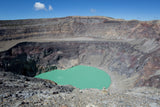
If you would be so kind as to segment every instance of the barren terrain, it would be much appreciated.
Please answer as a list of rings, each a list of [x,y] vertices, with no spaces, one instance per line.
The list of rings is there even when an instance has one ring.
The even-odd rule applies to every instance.
[[[71,16],[71,17],[48,19],[34,19],[24,20],[4,21],[0,21],[0,72],[1,70],[0,79],[0,102],[1,106],[48,106],[73,107],[77,106],[82,107],[117,107],[121,106],[130,107],[141,106],[156,107],[160,106],[160,55],[160,21],[143,21],[131,20],[129,21],[104,17],[85,17]],[[53,82],[34,78],[35,75],[52,70],[55,68],[62,69],[66,69],[77,65],[89,65],[103,70],[109,74],[112,81],[111,86],[107,89],[100,90],[96,89],[92,89],[80,90],[71,86],[60,86]]]

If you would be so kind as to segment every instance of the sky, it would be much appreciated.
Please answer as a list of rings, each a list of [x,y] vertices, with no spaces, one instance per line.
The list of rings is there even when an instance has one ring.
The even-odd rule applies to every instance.
[[[155,20],[160,19],[160,0],[0,0],[0,20],[8,20],[23,19],[27,19],[48,18],[53,18],[71,16],[103,16],[129,20],[135,19],[142,20]]]

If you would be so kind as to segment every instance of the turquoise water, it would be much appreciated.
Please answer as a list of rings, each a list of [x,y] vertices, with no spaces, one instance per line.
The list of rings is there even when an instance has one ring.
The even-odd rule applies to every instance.
[[[79,65],[65,70],[55,70],[37,75],[36,78],[39,78],[51,80],[55,82],[60,85],[71,85],[81,89],[92,88],[102,89],[103,87],[108,88],[110,86],[111,82],[110,76],[105,72],[101,70],[94,67]]]

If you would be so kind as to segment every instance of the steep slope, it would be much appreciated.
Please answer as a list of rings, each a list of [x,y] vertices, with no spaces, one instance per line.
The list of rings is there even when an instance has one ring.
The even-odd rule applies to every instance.
[[[19,39],[24,38],[40,36],[59,37],[66,37],[73,36],[75,37],[80,36],[95,37],[100,38],[115,39],[119,39],[140,38],[155,38],[159,36],[160,31],[160,25],[159,21],[142,22],[135,20],[128,21],[115,19],[104,17],[67,17],[63,18],[45,19],[30,20],[26,20],[8,21],[0,21],[1,26],[0,29],[1,40]]]
[[[30,40],[31,41],[43,41],[43,39],[56,39],[68,38],[87,37],[87,39],[91,38],[102,39],[126,40],[145,39],[151,39],[155,40],[159,42],[160,38],[160,22],[158,21],[151,21],[147,22],[143,21],[143,22],[135,20],[128,21],[116,19],[105,17],[78,17],[72,16],[70,17],[59,18],[49,19],[35,19],[37,20],[31,19],[25,20],[5,21],[0,21],[0,37],[1,45],[0,50],[2,51],[8,49],[8,47],[12,47],[13,46],[17,43]],[[9,40],[13,40],[10,42],[4,42],[2,41],[7,41]],[[4,45],[2,48],[2,44]]]
[[[13,72],[17,74],[20,74],[28,76],[34,76],[40,73],[48,71],[57,68],[61,69],[65,69],[73,66],[81,64],[84,65],[88,65],[98,67],[105,70],[107,72],[111,71],[110,72],[111,78],[116,74],[111,74],[112,73],[117,73],[117,75],[121,76],[125,76],[127,79],[133,77],[131,76],[139,75],[139,77],[137,77],[137,82],[133,81],[131,82],[135,82],[136,86],[142,86],[142,85],[159,87],[159,80],[153,81],[148,85],[147,85],[147,81],[151,81],[152,75],[156,76],[160,75],[157,73],[160,68],[159,58],[160,48],[155,51],[150,53],[144,53],[144,52],[137,49],[132,45],[126,42],[100,41],[88,41],[83,42],[75,41],[69,41],[67,42],[57,42],[41,43],[37,43],[29,42],[21,43],[17,45],[5,52],[0,53],[0,60],[1,70],[5,71],[9,71]]]

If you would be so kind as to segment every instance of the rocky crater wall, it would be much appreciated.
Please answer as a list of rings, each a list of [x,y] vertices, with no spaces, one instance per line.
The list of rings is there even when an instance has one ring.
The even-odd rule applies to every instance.
[[[159,41],[160,39],[160,22],[158,21],[147,21],[149,22],[143,21],[133,20],[127,21],[119,19],[115,19],[107,17],[81,17],[72,16],[68,17],[61,18],[45,19],[35,19],[37,20],[31,19],[25,20],[5,21],[0,21],[0,41],[21,39],[33,37],[44,37],[53,38],[74,37],[82,37],[80,36],[87,37],[109,39],[119,39],[117,40],[136,39],[145,38],[152,39],[154,38]]]
[[[102,107],[125,106],[125,107],[132,106],[137,107],[142,106],[147,107],[160,106],[160,90],[159,92],[160,84],[160,20],[148,21],[142,21],[132,20],[128,21],[120,19],[115,19],[108,17],[99,17],[101,16],[88,17],[70,16],[70,17],[47,19],[8,20],[4,21],[0,21],[0,106],[53,106],[70,107],[87,106],[85,107],[94,106]],[[112,82],[109,88],[101,90],[94,89],[80,90],[70,86],[60,86],[51,81],[33,78],[35,75],[55,69],[64,69],[79,65],[79,64],[93,66],[103,70],[109,74]]]
[[[55,69],[64,69],[80,64],[88,65],[93,66],[104,69],[106,72],[111,71],[110,75],[118,75],[121,77],[125,76],[127,79],[137,75],[139,76],[134,80],[134,86],[146,86],[155,87],[159,88],[160,84],[159,70],[160,70],[160,31],[160,23],[158,20],[152,21],[142,21],[132,20],[128,21],[120,19],[115,19],[107,17],[101,17],[97,16],[91,17],[86,17],[73,16],[69,17],[48,19],[32,19],[24,20],[4,21],[0,21],[0,71],[7,71],[32,77],[40,73]]]
[[[40,73],[55,69],[64,69],[81,64],[83,65],[87,65],[97,67],[108,68],[110,72],[116,73],[121,76],[125,75],[126,78],[130,78],[136,74],[140,75],[135,83],[135,86],[151,86],[159,88],[159,75],[155,75],[158,79],[154,80],[152,75],[156,74],[157,70],[159,70],[160,69],[160,65],[159,60],[160,59],[159,54],[160,50],[156,50],[155,52],[149,53],[144,53],[144,52],[137,49],[132,45],[128,43],[124,42],[102,41],[86,41],[82,42],[78,41],[70,42],[56,42],[44,43],[26,42],[20,43],[8,50],[0,53],[0,68],[2,71],[6,71],[15,72],[13,73],[29,76],[34,76]],[[151,82],[152,80],[156,82]]]

